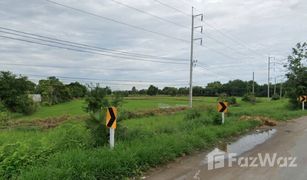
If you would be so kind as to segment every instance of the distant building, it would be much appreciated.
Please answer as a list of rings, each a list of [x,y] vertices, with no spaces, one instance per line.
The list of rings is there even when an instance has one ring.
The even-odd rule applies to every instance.
[[[29,94],[29,96],[34,102],[39,103],[42,101],[42,98],[40,94]]]

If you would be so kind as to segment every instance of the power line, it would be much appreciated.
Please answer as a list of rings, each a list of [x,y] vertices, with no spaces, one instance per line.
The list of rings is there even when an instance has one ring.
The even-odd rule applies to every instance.
[[[93,13],[80,9],[76,8],[66,5],[54,1],[48,0],[44,0],[46,1],[53,4],[69,9],[85,14],[97,17],[108,21],[123,25],[136,29],[144,31],[150,33],[154,34],[171,39],[173,39],[187,43],[189,43],[190,42],[184,39],[179,38],[162,33],[154,31],[138,26],[134,25],[124,22],[117,20],[104,16]]]
[[[258,52],[254,50],[249,47],[248,46],[248,45],[234,37],[227,33],[225,33],[222,31],[218,29],[212,25],[206,22],[203,22],[210,27],[215,30],[223,36],[232,41],[235,42],[235,43],[240,45],[250,51],[257,54],[257,55],[264,56],[263,54],[259,53]]]
[[[142,83],[150,84],[153,83],[165,84],[169,84],[169,82],[157,81],[150,81],[132,80],[125,80],[121,79],[113,80],[104,79],[94,78],[78,77],[70,76],[50,76],[46,75],[30,74],[23,74],[21,75],[27,76],[38,77],[42,78],[43,77],[54,77],[62,79],[78,80],[95,81],[108,82],[108,84],[112,84],[112,82],[120,82],[121,84],[122,85]],[[173,86],[174,84],[179,85],[186,85],[186,83],[174,83]]]
[[[62,49],[74,51],[79,52],[92,54],[106,56],[112,57],[123,58],[128,61],[135,61],[152,62],[158,63],[171,64],[186,64],[188,63],[170,62],[164,61],[152,60],[148,60],[140,58],[122,57],[124,56],[113,55],[96,52],[75,48],[61,46],[50,44],[49,44],[38,42],[33,41],[25,39],[18,38],[6,36],[0,35],[0,37],[13,40],[25,42],[33,44],[35,44],[52,47]],[[118,61],[122,61],[121,59]]]
[[[7,28],[4,28],[0,26],[0,29],[4,29],[4,30],[16,32],[16,33],[9,32],[3,31],[0,30],[0,32],[13,35],[29,38],[46,42],[50,43],[54,43],[66,46],[72,46],[73,48],[86,49],[92,51],[105,52],[106,49],[110,51],[110,49],[93,46],[77,43],[70,41],[62,40],[45,36],[35,34],[16,30]],[[139,54],[133,55],[134,53],[130,55],[129,53],[126,55],[126,53],[119,52],[119,53],[108,52],[106,53],[116,54],[114,55],[104,54],[100,54],[103,55],[115,57],[124,58],[127,56],[132,56],[134,60],[135,59],[159,59],[159,58],[168,60],[169,61],[173,61],[177,62],[174,64],[178,64],[178,62],[179,61],[187,61],[184,59],[176,58],[173,58],[150,56],[146,58],[146,55],[142,54]],[[236,61],[236,58],[230,56],[224,53],[211,48],[204,46],[208,49],[227,58],[235,59]],[[156,62],[160,62],[162,63],[164,61],[153,61]],[[17,33],[25,34],[26,35],[15,34]],[[179,64],[183,64],[184,63],[179,63]],[[35,37],[30,37],[33,36]]]
[[[115,53],[120,55],[124,55],[144,58],[153,59],[162,59],[178,61],[176,60],[185,61],[186,61],[186,59],[178,58],[165,57],[149,55],[137,53],[133,53],[124,51],[117,50],[95,46],[90,45],[81,43],[64,40],[58,39],[59,38],[54,38],[37,34],[21,31],[19,30],[2,27],[0,25],[0,29],[7,31],[19,33],[36,37],[43,38],[49,40],[56,41],[70,45],[71,44],[79,46],[84,46],[84,47],[96,50],[99,50],[110,53]],[[4,32],[7,33],[9,32]],[[1,32],[3,32],[2,30]]]
[[[65,69],[79,69],[93,71],[93,70],[100,71],[135,71],[147,71],[149,70],[141,69],[131,69],[113,68],[109,68],[103,67],[103,69],[101,68],[97,68],[89,67],[87,68],[83,66],[67,66],[49,65],[33,64],[29,65],[31,64],[13,63],[0,63],[1,65],[8,66],[14,66],[29,67],[33,67],[48,68]],[[179,69],[175,70],[169,69],[166,71],[171,72],[179,72],[186,71],[186,69]]]
[[[190,14],[189,14],[179,9],[167,4],[162,2],[159,0],[152,0],[164,6],[174,10],[183,14],[190,17],[192,15]]]
[[[118,1],[116,0],[110,0],[116,3],[126,7],[132,9],[136,11],[150,16],[160,20],[164,22],[169,23],[175,25],[179,27],[188,28],[185,26],[172,21],[156,15],[154,14],[149,13],[145,11],[132,6],[126,4]]]
[[[233,37],[232,36],[227,34],[216,28],[212,25],[206,22],[204,22],[205,24],[214,29],[222,35],[227,38],[238,44],[239,44],[243,47],[253,52],[254,53],[258,54],[256,55],[264,56],[263,54],[259,53],[256,51],[250,48],[250,47],[240,40],[236,40],[238,39]],[[174,10],[183,14],[189,17],[191,16],[191,15],[179,9],[167,4],[162,2],[159,0],[152,0],[164,6]],[[208,36],[209,38],[213,39],[212,37]]]

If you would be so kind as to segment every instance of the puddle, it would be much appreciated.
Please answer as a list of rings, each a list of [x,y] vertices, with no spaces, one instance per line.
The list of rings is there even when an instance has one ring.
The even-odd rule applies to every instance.
[[[269,130],[252,134],[244,136],[235,142],[231,143],[225,143],[220,145],[212,151],[206,155],[206,158],[205,163],[207,163],[207,157],[210,156],[214,156],[217,154],[221,154],[234,153],[238,155],[240,155],[252,149],[256,146],[263,143],[270,138],[275,134],[277,130],[276,129],[273,129]],[[227,156],[222,156],[225,157]]]
[[[276,133],[276,129],[272,129],[270,130],[261,132],[245,136],[241,138],[237,141],[233,143],[224,145],[224,149],[220,149],[228,153],[235,153],[239,155],[247,151],[252,149],[256,146],[263,143],[270,138]]]

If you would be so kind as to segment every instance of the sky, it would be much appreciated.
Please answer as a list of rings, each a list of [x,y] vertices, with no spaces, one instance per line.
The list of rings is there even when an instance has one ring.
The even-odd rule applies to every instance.
[[[268,56],[272,56],[271,73],[271,82],[284,80],[285,68],[280,64],[287,62],[285,58],[291,54],[291,49],[296,43],[306,41],[307,23],[307,1],[300,0],[159,0],[53,0],[0,0],[0,70],[28,76],[30,80],[36,81],[51,76],[56,76],[66,83],[77,81],[84,83],[98,83],[102,86],[109,86],[113,89],[131,89],[134,85],[137,89],[146,88],[151,84],[161,87],[167,86],[188,87],[189,79],[189,71],[191,31],[191,13],[193,5],[195,14],[204,14],[203,22],[199,17],[195,17],[195,26],[204,26],[203,33],[197,28],[194,32],[194,38],[203,38],[203,45],[198,41],[194,41],[194,53],[193,84],[203,86],[210,82],[219,81],[224,83],[234,79],[252,80],[252,73],[255,72],[255,81],[261,84],[267,83]],[[17,33],[12,30],[83,44],[93,47],[106,48],[121,52],[133,54],[134,57],[114,57],[114,52],[97,52],[97,48],[88,50],[74,51],[70,49],[47,46],[38,39],[30,39]],[[30,43],[29,41],[41,42],[41,44]]]

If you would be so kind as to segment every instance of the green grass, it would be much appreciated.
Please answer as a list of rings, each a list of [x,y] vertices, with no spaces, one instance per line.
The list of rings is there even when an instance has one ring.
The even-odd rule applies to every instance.
[[[39,107],[38,111],[31,115],[27,116],[22,116],[18,115],[16,119],[22,119],[29,120],[38,119],[42,119],[52,117],[56,117],[66,115],[75,116],[82,115],[86,115],[85,111],[84,113],[84,108],[85,104],[84,100],[73,100],[73,101],[55,105],[53,106],[43,106]]]
[[[33,129],[14,129],[0,130],[0,176],[7,178],[32,179],[122,179],[137,176],[148,169],[170,161],[184,154],[188,154],[198,150],[205,150],[214,147],[217,142],[229,137],[244,133],[258,125],[258,121],[239,121],[240,116],[244,115],[255,116],[266,116],[278,120],[284,120],[306,115],[307,113],[300,110],[293,111],[287,110],[287,100],[273,101],[269,102],[265,99],[260,99],[260,103],[252,104],[238,100],[240,106],[231,106],[224,125],[220,126],[212,125],[211,121],[216,113],[216,98],[196,97],[194,103],[201,113],[201,118],[192,119],[185,119],[186,111],[172,114],[125,120],[120,123],[116,132],[116,147],[112,152],[107,146],[94,148],[90,133],[85,127],[85,123],[78,121],[67,122],[56,128],[47,130]],[[131,111],[146,110],[159,107],[163,103],[172,106],[187,104],[187,98],[181,97],[128,97],[122,108]],[[82,99],[71,102],[50,107],[43,107],[35,114],[26,118],[32,119],[63,115],[67,114],[74,115],[82,115]],[[208,106],[213,107],[210,112]]]
[[[112,152],[108,147],[104,147],[95,149],[81,149],[81,148],[69,150],[65,152],[56,154],[49,159],[47,163],[36,163],[29,167],[22,170],[21,175],[21,179],[64,179],[68,177],[72,179],[121,179],[140,175],[140,172],[163,163],[168,162],[184,154],[188,154],[198,149],[207,149],[214,146],[215,142],[219,140],[233,135],[237,135],[258,124],[254,121],[237,121],[233,119],[222,126],[215,126],[211,125],[205,126],[201,126],[198,124],[188,123],[183,120],[183,114],[179,114],[174,119],[170,116],[166,116],[159,120],[154,117],[138,119],[139,123],[134,123],[134,119],[125,123],[128,128],[134,130],[141,130],[149,134],[139,134],[133,138],[128,140],[117,139],[116,147]],[[161,131],[161,127],[173,127],[165,131]],[[147,125],[152,121],[156,122],[159,125]],[[139,126],[142,124],[149,127],[143,129]],[[165,122],[167,119],[174,122],[169,123]]]
[[[137,111],[141,111],[160,108],[170,106],[170,107],[183,106],[188,104],[188,97],[169,97],[163,96],[151,97],[145,96],[147,97],[126,97],[122,109],[135,112]],[[32,115],[27,116],[23,116],[19,114],[13,114],[14,119],[31,120],[41,119],[66,115],[75,116],[82,115],[86,115],[86,112],[84,112],[85,102],[79,99],[80,100],[74,100],[70,102],[60,104],[52,106],[42,106]],[[196,97],[193,104],[197,105],[213,103],[216,101],[216,98],[210,98],[212,97],[206,98]]]

